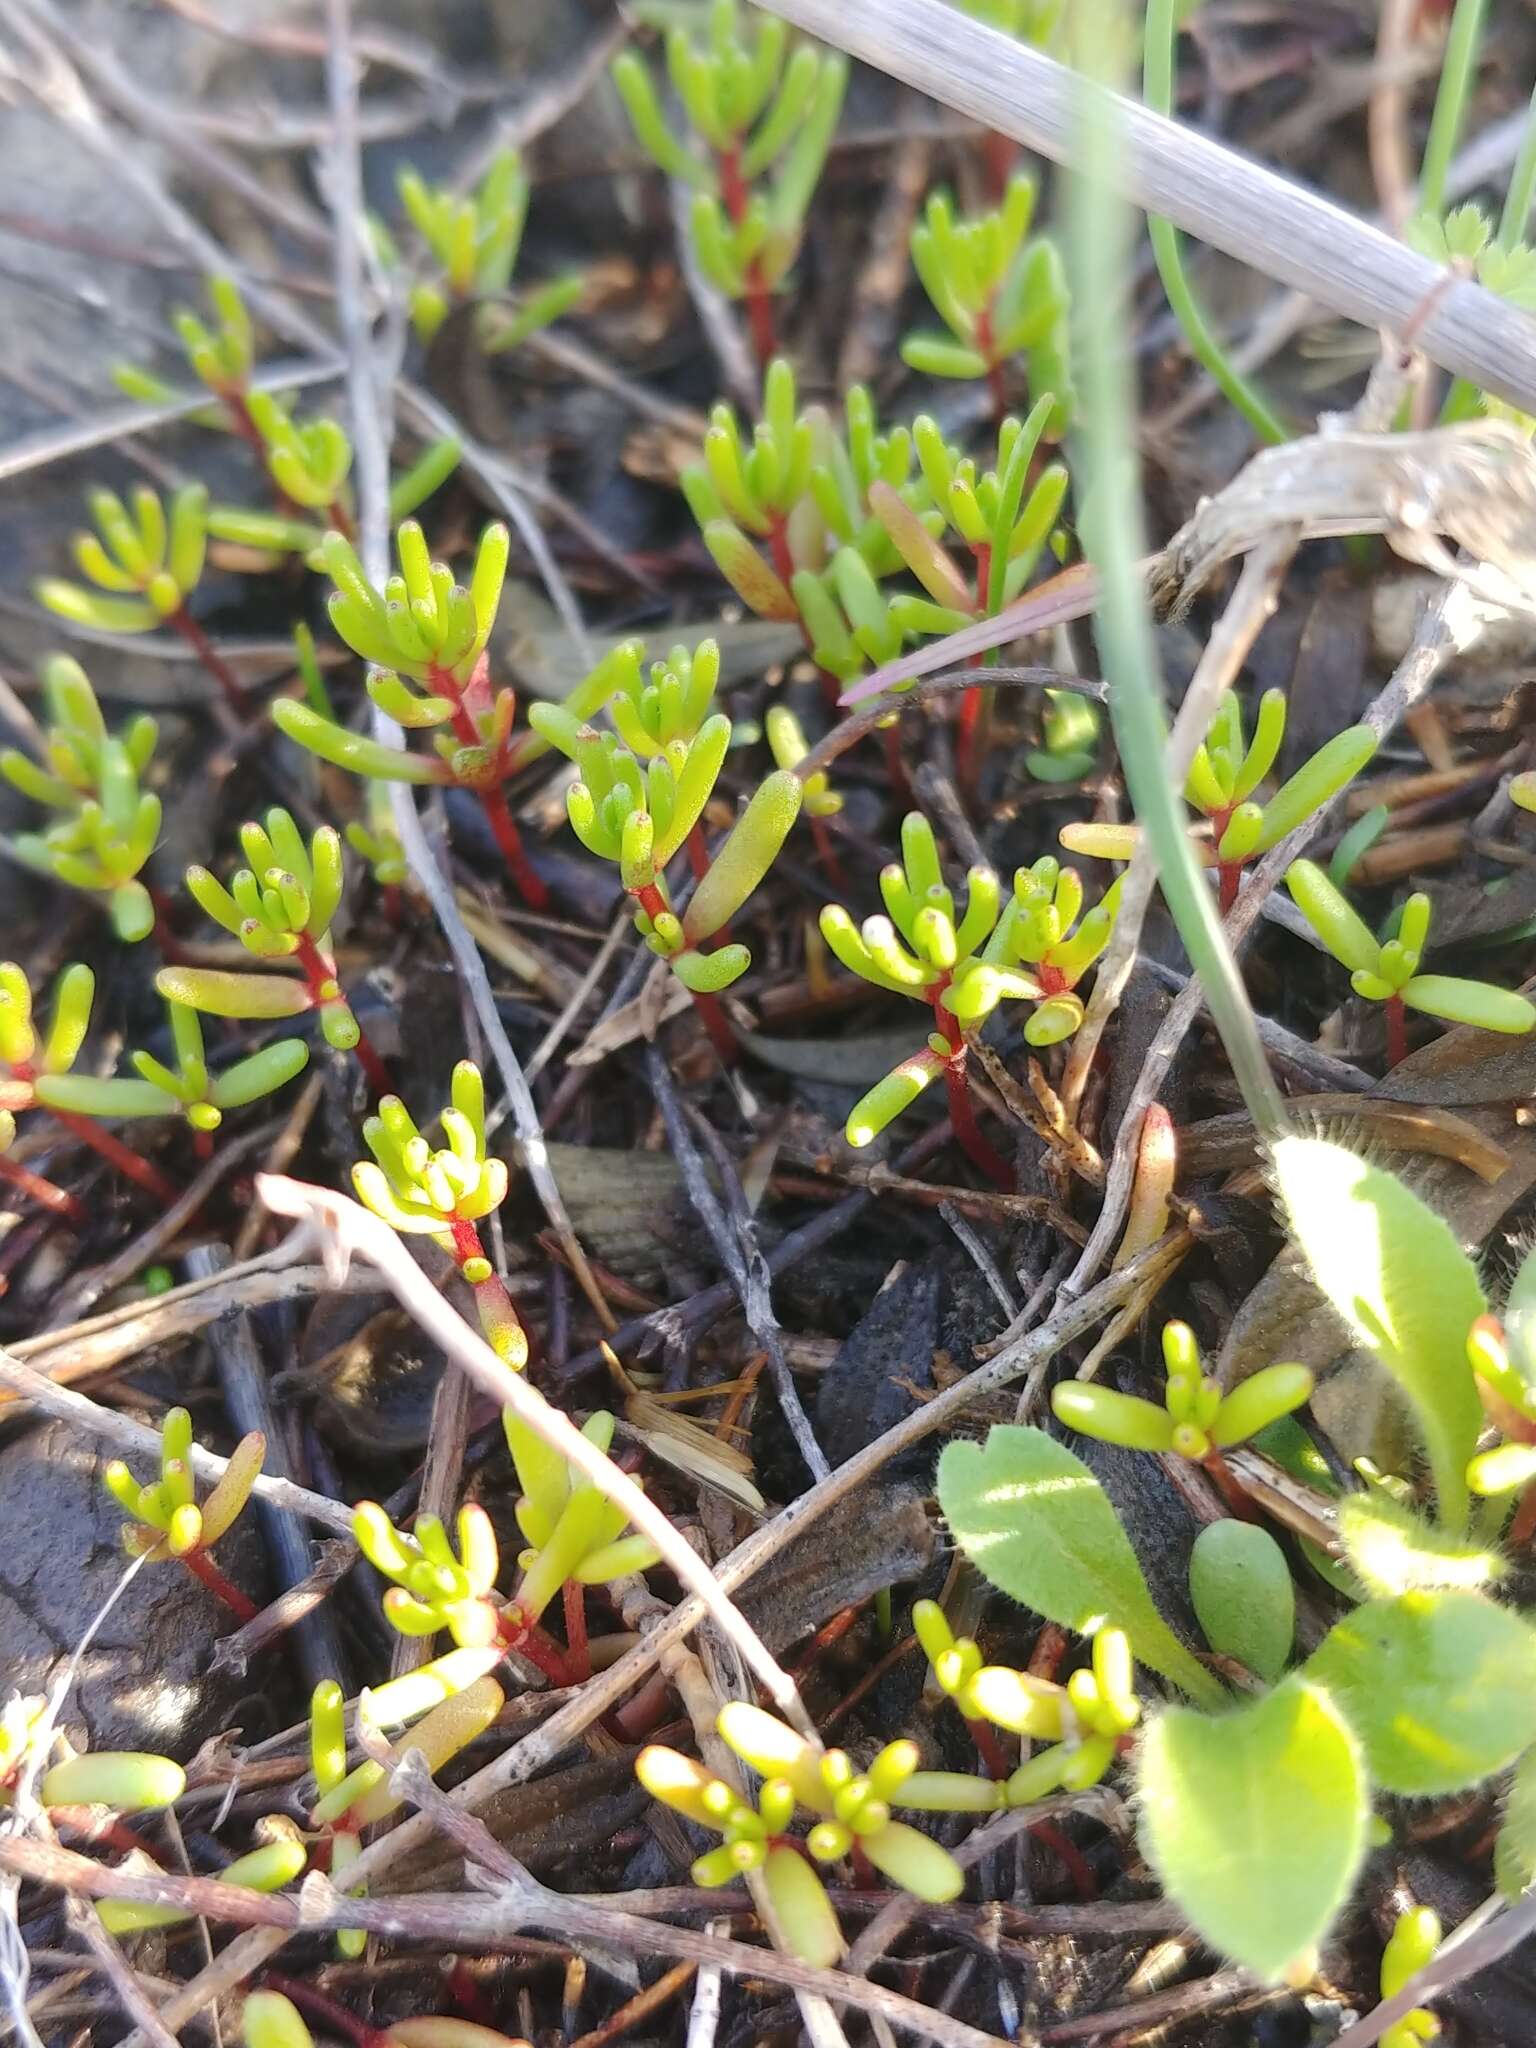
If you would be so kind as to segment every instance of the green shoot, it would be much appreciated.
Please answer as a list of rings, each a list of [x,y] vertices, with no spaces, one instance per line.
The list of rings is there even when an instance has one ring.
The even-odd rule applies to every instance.
[[[617,57],[611,72],[638,140],[663,171],[693,189],[691,232],[696,258],[706,278],[730,299],[745,302],[759,368],[765,371],[776,350],[771,300],[798,253],[807,214],[837,125],[848,76],[848,59],[805,42],[790,48],[787,28],[778,18],[753,12],[750,32],[736,0],[710,0],[702,36],[674,26],[666,36],[666,67],[693,134],[680,136],[668,121],[648,70],[633,50]]]
[[[236,1521],[246,1504],[262,1466],[267,1442],[260,1432],[247,1433],[236,1446],[220,1479],[199,1505],[191,1472],[192,1424],[186,1408],[170,1408],[162,1421],[159,1477],[141,1486],[123,1461],[109,1462],[102,1479],[126,1517],[121,1542],[130,1556],[178,1560],[244,1623],[253,1619],[257,1608],[215,1565],[208,1553]]]
[[[422,344],[430,343],[453,305],[498,300],[506,296],[521,247],[531,187],[517,150],[498,151],[473,196],[429,184],[409,165],[396,174],[399,199],[441,273],[440,278],[413,283],[408,300],[412,323]],[[545,285],[511,308],[484,304],[475,329],[484,347],[495,353],[512,349],[566,312],[582,295],[583,279],[569,274]]]
[[[116,934],[126,942],[141,940],[154,928],[155,911],[147,889],[137,877],[159,837],[161,800],[139,786],[155,749],[157,723],[145,714],[134,718],[118,735],[110,735],[88,678],[78,662],[56,655],[43,664],[42,683],[49,716],[41,764],[12,748],[0,753],[0,773],[23,794],[60,815],[44,832],[20,834],[10,843],[19,860],[63,883],[104,898]]]
[[[41,1076],[35,1084],[37,1102],[45,1108],[79,1115],[129,1119],[180,1112],[199,1137],[199,1149],[209,1156],[208,1139],[221,1124],[224,1112],[260,1100],[297,1076],[308,1063],[308,1048],[300,1038],[279,1040],[211,1075],[197,1012],[179,1001],[166,1004],[176,1064],[172,1068],[145,1050],[130,1055],[139,1078],[99,1078],[81,1075]]]
[[[1431,909],[1429,898],[1419,892],[1409,897],[1398,914],[1395,936],[1379,942],[1327,875],[1310,861],[1294,862],[1286,874],[1287,887],[1306,920],[1326,948],[1350,972],[1352,989],[1361,999],[1385,1005],[1389,1065],[1396,1065],[1407,1053],[1406,1009],[1493,1031],[1520,1036],[1536,1027],[1536,1008],[1523,997],[1482,981],[1419,973],[1419,968],[1428,940]]]

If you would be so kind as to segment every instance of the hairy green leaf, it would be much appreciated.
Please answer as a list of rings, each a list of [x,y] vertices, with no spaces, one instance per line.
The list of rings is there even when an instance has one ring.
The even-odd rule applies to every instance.
[[[1511,1780],[1501,1826],[1494,1847],[1494,1874],[1498,1890],[1507,1899],[1514,1900],[1536,1881],[1536,1748],[1522,1756]]]
[[[1204,1527],[1195,1541],[1190,1561],[1190,1593],[1196,1613],[1212,1649],[1237,1659],[1257,1676],[1272,1684],[1280,1678],[1290,1654],[1295,1628],[1294,1588],[1284,1553],[1269,1532],[1251,1523],[1228,1518]]]
[[[1536,1740],[1536,1630],[1512,1612],[1470,1591],[1417,1592],[1368,1602],[1337,1623],[1304,1667],[1305,1675],[1331,1690],[1362,1741],[1373,1780],[1389,1792],[1426,1796],[1468,1788],[1508,1765]]]
[[[1162,1674],[1203,1705],[1216,1706],[1225,1695],[1219,1683],[1177,1639],[1158,1613],[1133,1550],[1110,1502],[1091,1470],[1067,1448],[1036,1427],[994,1426],[984,1444],[952,1441],[940,1456],[937,1478],[939,1501],[957,1542],[974,1565],[1002,1591],[1064,1628],[1087,1634],[1107,1622],[1125,1631],[1137,1661]]]
[[[1283,1138],[1274,1148],[1275,1169],[1293,1233],[1322,1292],[1359,1340],[1397,1380],[1411,1404],[1431,1464],[1441,1516],[1454,1527],[1464,1523],[1468,1504],[1465,1470],[1484,1421],[1470,1370],[1463,1365],[1468,1330],[1487,1305],[1474,1267],[1446,1223],[1393,1175],[1335,1144],[1313,1138]]]
[[[1164,1711],[1149,1725],[1138,1753],[1142,1847],[1165,1888],[1209,1945],[1272,1982],[1322,1938],[1350,1890],[1364,1850],[1369,1809],[1368,1788],[1358,1743],[1342,1713],[1326,1692],[1295,1675],[1268,1695],[1223,1716],[1209,1716],[1183,1707]]]
[[[1475,1591],[1489,1587],[1503,1573],[1503,1562],[1496,1552],[1437,1527],[1385,1492],[1370,1490],[1346,1496],[1337,1513],[1338,1531],[1351,1567],[1370,1594],[1391,1597],[1417,1589],[1456,1588]]]

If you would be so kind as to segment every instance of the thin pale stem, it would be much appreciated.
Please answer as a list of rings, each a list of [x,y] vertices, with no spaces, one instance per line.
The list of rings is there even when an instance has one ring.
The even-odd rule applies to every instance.
[[[1480,55],[1487,0],[1457,0],[1441,69],[1432,118],[1420,171],[1418,199],[1420,210],[1438,218],[1444,209],[1448,174],[1462,126]]]
[[[1169,220],[1149,214],[1147,227],[1159,273],[1171,309],[1182,327],[1194,355],[1263,441],[1274,445],[1287,439],[1287,430],[1256,388],[1240,374],[1210,327],[1190,285],[1178,231]],[[1175,54],[1179,0],[1148,0],[1144,37],[1143,100],[1149,109],[1166,116],[1172,116]]]

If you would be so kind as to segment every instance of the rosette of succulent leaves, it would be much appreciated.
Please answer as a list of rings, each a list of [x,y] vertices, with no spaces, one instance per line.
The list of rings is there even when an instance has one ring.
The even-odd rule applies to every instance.
[[[336,587],[329,602],[330,617],[343,641],[368,663],[366,690],[378,709],[405,729],[433,731],[433,754],[421,754],[350,731],[308,703],[285,698],[273,704],[273,720],[287,736],[328,762],[372,780],[465,788],[479,799],[511,877],[529,907],[545,907],[549,891],[530,863],[508,806],[505,783],[546,748],[535,731],[513,735],[516,695],[491,681],[487,651],[505,576],[510,539],[505,525],[493,523],[482,533],[469,585],[458,585],[449,566],[432,560],[420,524],[406,520],[396,531],[399,571],[380,591],[370,582],[351,544],[337,531],[325,536],[322,560]],[[567,707],[583,718],[599,710],[630,656],[622,646],[578,684]]]
[[[969,870],[964,914],[944,881],[932,827],[915,811],[902,820],[902,860],[881,870],[880,891],[887,910],[857,925],[842,905],[826,905],[820,917],[821,934],[842,965],[873,985],[930,1005],[935,1028],[924,1047],[896,1067],[852,1108],[844,1131],[850,1145],[865,1146],[942,1074],[957,1137],[977,1165],[1004,1185],[1013,1178],[978,1130],[964,1079],[969,1038],[1003,1001],[1029,1001],[1037,1005],[1025,1027],[1026,1042],[1041,1048],[1058,1042],[1075,1032],[1085,1012],[1074,988],[1109,941],[1118,903],[1118,884],[1099,905],[1082,914],[1083,888],[1077,873],[1048,857],[1017,871],[1006,907],[996,872],[980,865]]]
[[[676,655],[653,668],[649,685],[632,668],[617,717],[640,744],[643,760],[616,737],[582,721],[568,706],[534,705],[529,712],[532,728],[576,764],[579,778],[565,792],[570,824],[587,851],[618,866],[623,888],[633,901],[636,931],[691,993],[706,1028],[724,1057],[734,1056],[734,1045],[715,999],[747,971],[752,956],[745,945],[731,940],[706,953],[700,949],[737,915],[770,869],[799,813],[804,788],[794,772],[775,769],[755,791],[721,847],[710,858],[696,834],[731,742],[731,720],[715,712],[690,732],[693,716],[707,704],[718,662],[713,643],[706,642],[690,657]],[[675,909],[665,869],[684,846],[691,846],[696,883],[684,909]]]
[[[745,302],[759,367],[766,367],[775,350],[772,298],[796,258],[808,211],[839,119],[849,71],[846,57],[806,41],[792,42],[784,21],[755,9],[745,18],[736,0],[711,0],[701,36],[676,22],[665,31],[665,67],[693,135],[679,133],[666,116],[644,61],[631,49],[616,58],[611,72],[639,141],[661,169],[691,191],[690,233],[699,267],[708,281],[729,299]]]
[[[511,303],[509,292],[526,225],[531,185],[518,150],[502,149],[494,155],[473,195],[429,184],[413,166],[402,167],[395,182],[399,200],[439,271],[439,277],[414,281],[407,296],[411,320],[421,343],[430,342],[454,306],[475,304],[475,337],[489,354],[509,351],[568,311],[582,294],[584,280],[577,273],[555,278]],[[394,254],[385,236],[386,254]]]
[[[146,937],[155,925],[154,905],[139,875],[158,838],[163,810],[158,796],[141,786],[156,746],[157,724],[149,715],[137,715],[116,734],[110,733],[87,675],[77,662],[60,654],[43,663],[41,678],[48,721],[43,734],[40,762],[13,748],[0,753],[0,772],[21,793],[57,815],[41,832],[18,833],[7,844],[20,861],[60,882],[103,899],[117,936],[130,943]]]

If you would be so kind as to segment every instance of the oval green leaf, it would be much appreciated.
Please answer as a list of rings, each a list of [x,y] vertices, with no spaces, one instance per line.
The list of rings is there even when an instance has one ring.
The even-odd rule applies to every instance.
[[[1419,1592],[1368,1602],[1336,1624],[1303,1669],[1308,1677],[1330,1689],[1361,1739],[1373,1780],[1387,1791],[1426,1796],[1466,1789],[1507,1766],[1536,1740],[1536,1632],[1515,1613],[1469,1592]]]
[[[1093,1471],[1063,1445],[1036,1427],[994,1426],[984,1445],[958,1439],[947,1446],[939,1459],[937,1485],[940,1503],[954,1536],[970,1561],[1000,1590],[1062,1627],[1088,1635],[1107,1622],[1125,1631],[1137,1661],[1172,1681],[1191,1697],[1210,1707],[1225,1698],[1223,1687],[1177,1639],[1157,1611],[1131,1544]]]
[[[1181,1707],[1167,1710],[1150,1723],[1139,1750],[1140,1842],[1164,1888],[1211,1947],[1272,1982],[1322,1939],[1350,1890],[1364,1851],[1370,1800],[1359,1745],[1343,1715],[1327,1693],[1296,1675],[1268,1695],[1231,1713],[1214,1717]]]
[[[1226,1518],[1202,1529],[1194,1545],[1190,1562],[1190,1594],[1196,1613],[1212,1649],[1235,1658],[1265,1682],[1277,1682],[1289,1657],[1295,1629],[1294,1589],[1284,1553],[1269,1532],[1253,1524]]]

